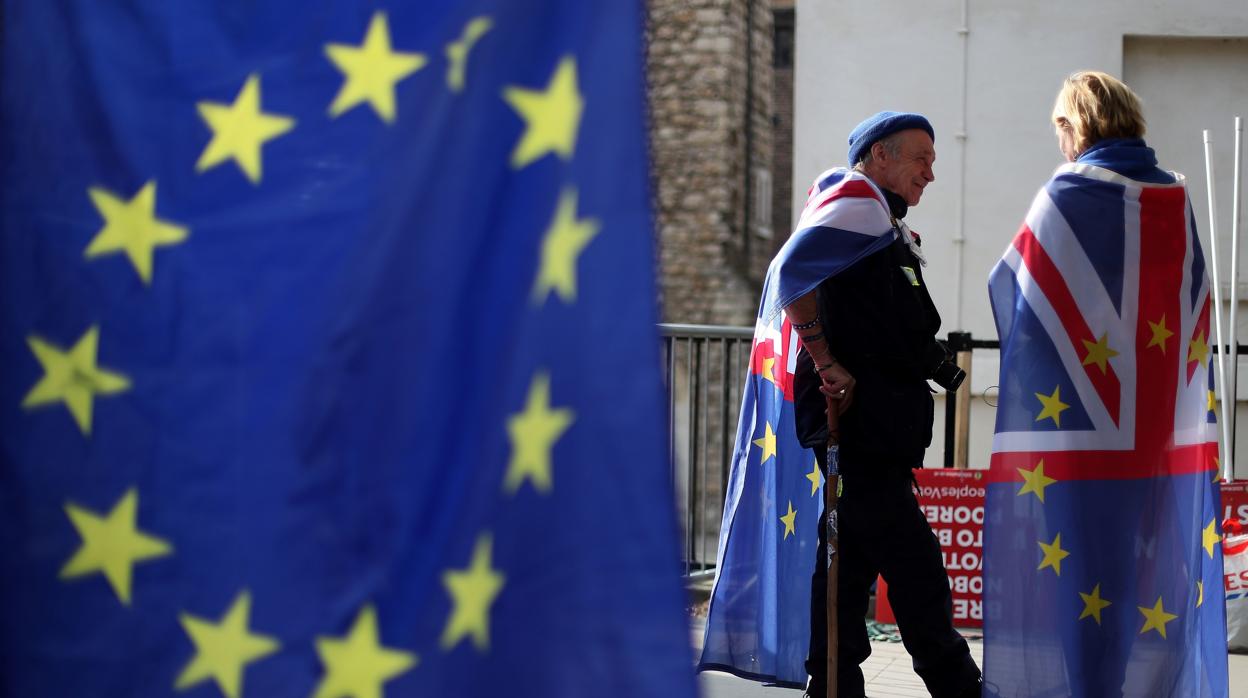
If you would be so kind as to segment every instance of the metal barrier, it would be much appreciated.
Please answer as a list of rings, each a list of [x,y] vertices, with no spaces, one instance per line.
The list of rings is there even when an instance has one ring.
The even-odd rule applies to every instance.
[[[664,343],[664,380],[668,390],[668,422],[672,477],[683,534],[683,570],[686,577],[694,578],[713,575],[726,485],[728,477],[743,386],[751,350],[752,328],[744,327],[662,324],[658,326]]]
[[[752,344],[752,327],[661,324],[659,328],[664,342],[664,379],[668,394],[669,443],[672,478],[683,535],[682,555],[684,576],[693,579],[713,575],[726,485],[728,479],[739,410]],[[966,468],[966,450],[969,437],[969,397],[960,395],[958,400],[946,399],[944,466]],[[999,347],[996,341],[973,340],[968,333],[949,333],[949,345],[958,355],[959,363],[969,374],[971,349]],[[969,379],[959,392],[969,392]]]
[[[752,344],[752,327],[661,324],[659,328],[664,344],[664,380],[668,393],[669,446],[672,478],[683,535],[682,555],[684,576],[694,579],[714,574],[719,531],[744,383]],[[956,400],[946,399],[944,467],[966,467],[966,451],[969,438],[969,395],[958,395]],[[958,363],[970,374],[971,349],[998,349],[997,341],[973,340],[969,333],[952,332],[948,337],[950,348],[958,354]],[[958,393],[969,392],[969,379]]]
[[[682,558],[685,577],[693,579],[714,575],[720,525],[741,400],[752,344],[752,327],[659,324],[664,344],[664,379],[668,392],[669,447],[672,477],[683,534]],[[966,468],[970,434],[970,388],[971,358],[973,349],[1000,349],[999,341],[976,339],[967,332],[951,332],[946,339],[969,377],[953,399],[945,398],[944,467]],[[1224,353],[1230,347],[1213,345],[1211,350]],[[1239,354],[1248,354],[1241,344]]]

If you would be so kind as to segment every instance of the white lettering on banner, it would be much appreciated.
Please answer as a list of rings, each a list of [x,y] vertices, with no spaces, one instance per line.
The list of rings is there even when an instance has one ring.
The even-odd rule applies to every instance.
[[[1242,504],[1237,507],[1232,504],[1227,504],[1225,507],[1225,514],[1224,519],[1236,519],[1248,521],[1248,504]]]
[[[978,599],[953,599],[953,614],[955,619],[964,619],[983,620],[982,601]]]
[[[983,506],[974,507],[960,506],[954,507],[935,505],[923,505],[921,509],[930,524],[947,524],[951,523],[960,524],[974,523],[979,525],[983,524],[985,515]]]
[[[953,531],[950,529],[937,529],[935,532],[939,543],[942,548],[951,545],[952,541],[952,535]]]
[[[942,551],[942,557],[946,571],[973,570],[981,570],[981,560],[979,555],[973,552],[953,553],[946,551]]]
[[[959,487],[952,487],[946,486],[940,487],[925,485],[920,487],[919,496],[923,499],[958,498],[962,499],[973,498],[984,498],[986,493],[984,488],[980,487],[973,487],[966,485]]]
[[[960,547],[973,547],[982,548],[982,530],[959,529],[956,533],[956,544]],[[942,542],[942,545],[947,545],[947,543]]]
[[[983,583],[982,576],[953,576],[949,577],[951,590],[960,594],[971,594],[978,595],[982,594],[983,588]]]

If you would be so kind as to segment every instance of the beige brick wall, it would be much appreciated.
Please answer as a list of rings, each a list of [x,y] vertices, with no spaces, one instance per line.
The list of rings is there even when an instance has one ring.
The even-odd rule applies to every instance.
[[[756,213],[754,182],[746,164],[747,144],[752,155],[749,169],[772,171],[773,68],[771,0],[651,0],[648,5],[648,70],[652,174],[659,239],[659,260],[662,318],[665,322],[752,325],[761,281],[774,250],[774,240],[758,236],[756,228],[771,229],[770,219],[760,226],[746,224],[747,209]],[[752,8],[753,42],[747,41],[747,11]],[[752,49],[753,62],[747,60],[747,45]],[[747,115],[747,91],[753,92]]]

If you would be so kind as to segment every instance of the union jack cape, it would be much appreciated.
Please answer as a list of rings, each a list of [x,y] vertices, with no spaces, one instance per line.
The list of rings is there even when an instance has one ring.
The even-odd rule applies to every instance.
[[[803,685],[809,636],[809,596],[818,536],[817,521],[823,507],[822,480],[813,451],[800,446],[794,424],[793,383],[799,340],[782,309],[862,258],[889,245],[897,235],[911,235],[904,227],[894,228],[882,191],[860,173],[839,167],[821,174],[809,191],[807,203],[794,232],[769,266],[757,319],[726,496],[717,555],[717,567],[699,669],[724,670],[750,679]]]
[[[1173,184],[1143,184],[1101,167],[1075,163],[1061,166],[1037,195],[1019,232],[990,276],[990,294],[1001,344],[1000,394],[986,503],[984,681],[1002,696],[1226,696],[1229,692],[1218,507],[1216,426],[1214,422],[1210,338],[1210,291],[1204,259],[1181,174]]]

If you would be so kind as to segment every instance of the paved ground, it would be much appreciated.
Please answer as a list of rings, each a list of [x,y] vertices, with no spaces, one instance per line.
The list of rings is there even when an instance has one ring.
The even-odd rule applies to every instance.
[[[900,643],[874,642],[872,655],[863,666],[867,681],[867,694],[873,698],[925,698],[929,695],[918,677],[913,672],[909,657]],[[801,691],[760,684],[717,672],[705,672],[698,677],[703,698],[799,698]],[[1232,654],[1229,657],[1230,673],[1231,698],[1248,698],[1248,655]],[[968,639],[972,654],[978,663],[982,664],[983,643],[976,639]],[[695,649],[700,649],[703,619],[695,619],[693,631]]]

